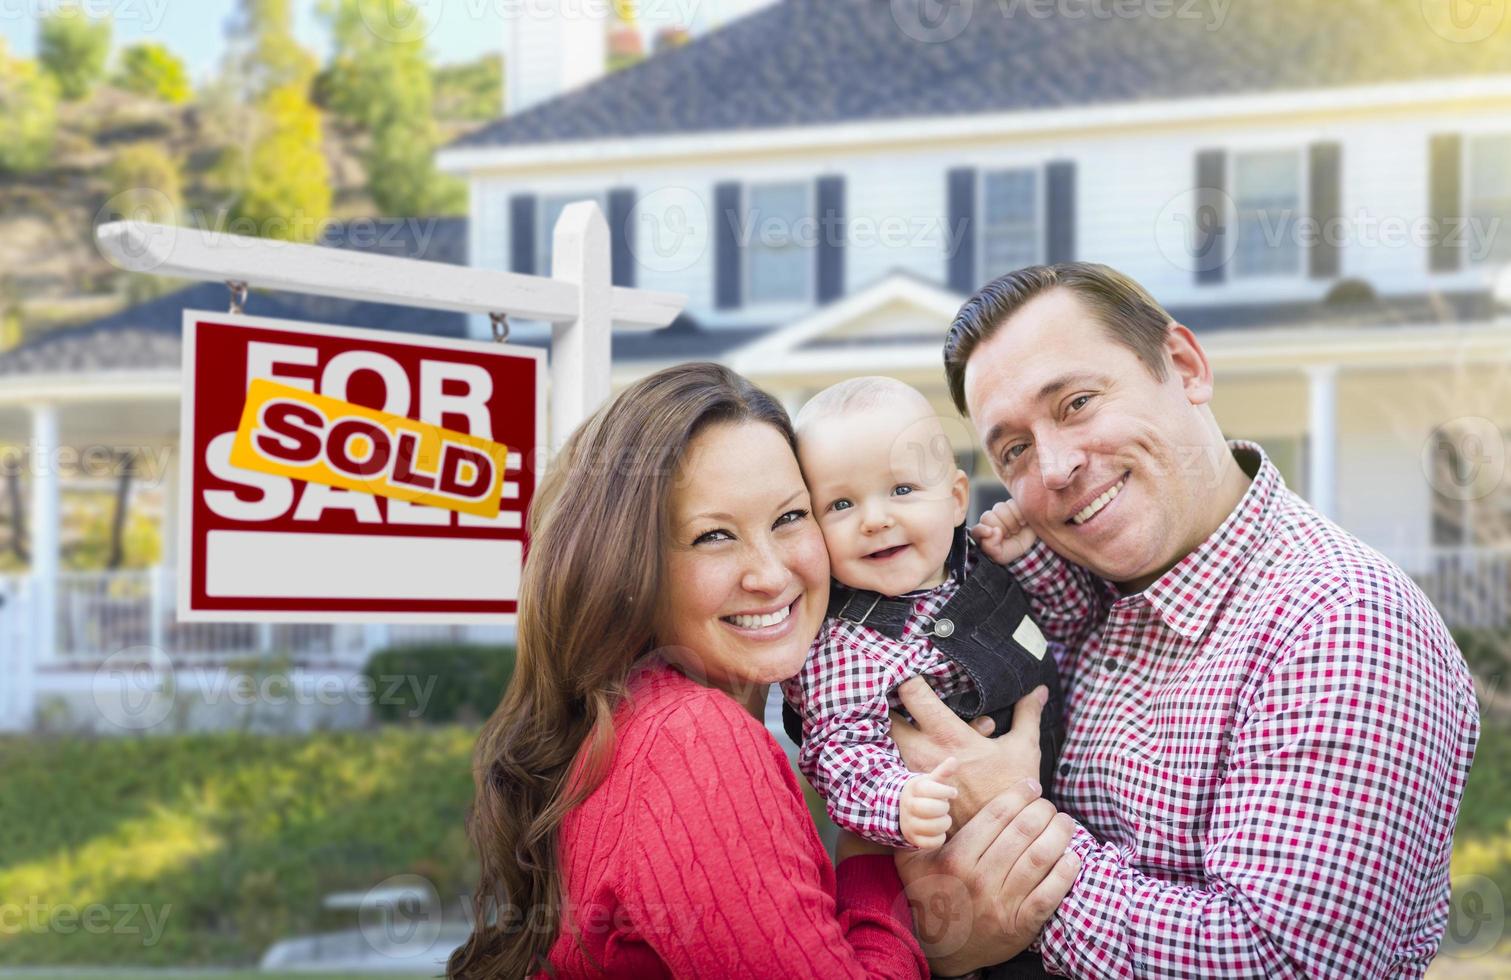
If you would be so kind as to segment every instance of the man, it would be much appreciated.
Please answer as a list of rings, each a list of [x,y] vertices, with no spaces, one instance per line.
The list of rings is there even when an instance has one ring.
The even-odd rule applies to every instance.
[[[1480,728],[1472,678],[1440,617],[1405,573],[1291,493],[1258,444],[1225,441],[1210,408],[1214,377],[1200,344],[1135,282],[1104,266],[1073,263],[1020,270],[990,283],[964,304],[945,341],[946,372],[955,405],[970,416],[994,467],[1038,542],[1011,567],[1034,598],[1036,613],[1055,650],[1066,692],[1069,731],[1051,795],[1075,824],[1070,846],[1082,869],[1042,932],[1040,949],[1049,970],[1081,977],[1421,977],[1447,924],[1452,831]],[[1038,769],[1024,762],[1034,743],[1017,731],[990,741],[949,715],[923,685],[902,692],[917,728],[895,718],[895,738],[915,771],[955,754],[966,812]],[[952,841],[939,851],[898,861],[918,897],[946,903],[961,892],[930,888],[958,874],[976,898],[1005,878],[988,848],[951,853]],[[972,939],[935,949],[935,970],[948,974],[975,966]],[[1004,903],[1018,902],[1009,876],[999,892]]]

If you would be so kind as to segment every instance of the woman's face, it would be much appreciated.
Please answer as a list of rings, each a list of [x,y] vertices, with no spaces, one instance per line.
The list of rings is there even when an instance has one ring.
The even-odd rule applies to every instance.
[[[656,638],[665,656],[695,676],[745,702],[756,688],[797,674],[824,616],[828,600],[829,563],[796,458],[782,434],[768,423],[721,423],[706,428],[689,444],[678,469],[670,502],[669,540],[665,544],[667,579],[658,610]]]

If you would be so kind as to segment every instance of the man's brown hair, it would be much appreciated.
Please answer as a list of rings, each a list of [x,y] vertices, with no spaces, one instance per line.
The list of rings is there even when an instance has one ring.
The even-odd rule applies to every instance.
[[[1101,322],[1111,338],[1134,352],[1159,382],[1167,378],[1165,344],[1172,318],[1137,281],[1107,266],[1093,263],[1072,262],[1021,268],[990,281],[965,302],[948,331],[944,347],[944,362],[950,395],[960,414],[967,415],[964,375],[969,358],[979,344],[990,338],[1011,316],[1031,300],[1059,287],[1073,292]]]

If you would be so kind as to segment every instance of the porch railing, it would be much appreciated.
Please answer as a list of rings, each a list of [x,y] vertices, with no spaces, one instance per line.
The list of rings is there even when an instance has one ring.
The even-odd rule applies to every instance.
[[[176,570],[168,566],[142,570],[61,573],[56,586],[56,659],[66,662],[97,660],[129,647],[150,646],[178,659],[223,658],[281,652],[305,661],[359,662],[372,651],[385,646],[427,642],[509,642],[514,635],[511,628],[444,625],[296,624],[218,624],[180,623],[174,614]],[[1490,548],[1438,548],[1394,553],[1389,556],[1411,574],[1451,628],[1511,628],[1511,546]],[[11,615],[6,618],[24,634],[25,628]],[[46,652],[38,651],[38,663],[49,662]],[[26,593],[16,580],[18,598]]]
[[[1414,579],[1451,628],[1505,628],[1511,625],[1511,545],[1425,549],[1391,555]]]
[[[451,625],[184,623],[176,619],[176,570],[167,566],[141,570],[60,573],[56,588],[56,633],[57,659],[67,662],[96,660],[130,647],[149,646],[177,659],[219,658],[284,653],[300,660],[351,663],[384,646],[426,642],[506,642],[513,638],[511,628]]]

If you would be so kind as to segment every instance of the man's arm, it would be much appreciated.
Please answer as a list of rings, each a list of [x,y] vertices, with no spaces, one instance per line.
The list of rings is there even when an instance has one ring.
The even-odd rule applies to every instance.
[[[1386,973],[1403,937],[1422,930],[1421,916],[1442,917],[1429,898],[1446,892],[1453,826],[1478,732],[1478,706],[1440,644],[1398,607],[1354,599],[1298,627],[1276,669],[1254,682],[1211,813],[1202,886],[1169,883],[1134,870],[1127,853],[1079,828],[1071,846],[1085,864],[1076,884],[1046,928],[1041,946],[1047,964],[1069,975],[1111,977],[1160,975],[1293,977],[1376,976]]]

